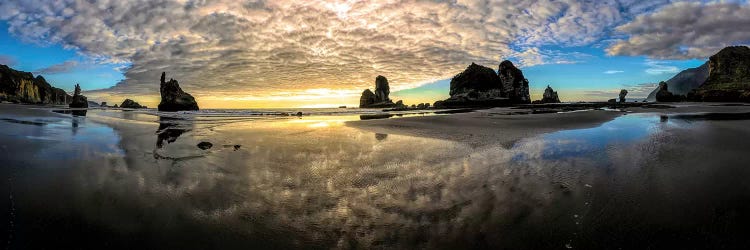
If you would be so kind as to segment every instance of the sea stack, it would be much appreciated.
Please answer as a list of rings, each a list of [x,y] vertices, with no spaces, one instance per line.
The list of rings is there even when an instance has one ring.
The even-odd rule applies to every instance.
[[[69,105],[70,108],[88,108],[88,104],[87,97],[81,95],[81,89],[78,83],[75,85],[74,94],[72,100]]]
[[[451,79],[450,86],[450,98],[443,101],[438,101],[433,105],[438,108],[477,107],[484,107],[507,106],[514,104],[525,104],[530,103],[528,80],[524,78],[523,74],[520,69],[516,68],[512,62],[506,60],[501,63],[497,73],[491,68],[472,63],[462,72],[456,75]]]
[[[750,48],[743,46],[733,46],[724,48],[716,54],[710,57],[708,63],[708,78],[701,86],[688,93],[688,99],[694,101],[723,102],[750,102]]]
[[[623,104],[626,100],[626,98],[625,98],[628,93],[629,92],[625,89],[622,89],[619,94],[619,102],[623,102]]]
[[[122,108],[136,109],[140,109],[147,108],[146,106],[143,106],[138,103],[130,99],[125,99],[119,107]]]
[[[543,94],[543,98],[540,100],[532,102],[536,104],[551,103],[560,103],[561,101],[559,100],[558,93],[555,91],[548,85]]]
[[[503,88],[506,92],[507,97],[514,103],[521,104],[526,104],[531,102],[530,99],[528,81],[524,76],[521,70],[514,66],[511,61],[505,60],[499,66],[498,74],[503,86]]]
[[[200,110],[193,96],[183,91],[176,80],[172,79],[165,81],[166,77],[164,72],[163,72],[160,79],[160,85],[161,101],[158,106],[158,110],[161,111],[175,112],[178,111],[187,111]]]
[[[658,102],[672,102],[681,101],[684,97],[685,96],[675,95],[669,91],[668,87],[668,83],[667,83],[663,81],[659,83],[659,88],[655,95],[655,100]]]
[[[375,91],[374,93],[369,89],[364,90],[360,98],[360,108],[401,108],[405,107],[401,101],[394,103],[389,97],[390,91],[389,84],[387,78],[379,74],[376,78]]]

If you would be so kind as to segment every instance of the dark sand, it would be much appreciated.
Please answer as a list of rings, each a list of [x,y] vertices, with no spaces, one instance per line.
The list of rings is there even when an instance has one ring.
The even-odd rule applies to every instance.
[[[0,115],[0,160],[3,164],[0,205],[5,209],[3,242],[9,242],[9,249],[63,248],[180,249],[314,248],[479,249],[744,249],[750,244],[743,230],[750,224],[750,167],[750,120],[737,116],[707,116],[700,112],[750,113],[748,106],[709,106],[705,104],[678,104],[679,108],[661,109],[632,108],[632,112],[596,111],[561,114],[507,115],[513,109],[493,109],[461,114],[361,121],[339,116],[266,119],[251,117],[192,117],[185,119],[167,119],[140,112],[90,110],[86,118],[29,109],[37,107],[1,104]],[[205,140],[215,145],[204,151],[195,146]]]

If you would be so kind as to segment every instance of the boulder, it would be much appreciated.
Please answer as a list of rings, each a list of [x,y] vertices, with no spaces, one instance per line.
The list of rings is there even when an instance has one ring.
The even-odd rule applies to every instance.
[[[688,99],[693,101],[726,102],[750,102],[750,48],[743,46],[731,46],[723,49],[716,54],[710,57],[708,63],[708,76],[705,82],[699,87],[688,93]]]
[[[86,97],[82,95],[81,94],[81,90],[79,84],[76,84],[75,87],[74,94],[71,101],[69,105],[70,108],[88,108],[88,102]]]
[[[390,102],[389,95],[390,92],[389,87],[388,79],[381,75],[376,76],[376,88],[375,92],[376,102]]]
[[[521,70],[514,66],[511,61],[505,60],[499,66],[498,74],[507,97],[514,103],[526,104],[531,102],[530,97],[529,91],[528,80],[524,76]]]
[[[165,81],[165,72],[163,72],[161,76],[160,83],[160,87],[161,101],[158,106],[158,110],[161,111],[175,112],[176,111],[187,111],[200,110],[193,96],[183,91],[176,80],[172,79]]]
[[[141,105],[137,102],[134,101],[130,99],[125,99],[119,107],[124,108],[135,109],[139,109],[148,108],[146,107]]]
[[[196,146],[202,150],[206,150],[211,148],[213,145],[212,143],[208,142],[201,142],[196,145]]]
[[[376,97],[374,93],[369,89],[367,89],[362,92],[360,99],[360,108],[364,108],[369,106],[375,103],[376,101]]]
[[[628,91],[624,89],[622,89],[619,94],[619,102],[625,102],[626,100],[626,98],[625,98],[628,93]]]

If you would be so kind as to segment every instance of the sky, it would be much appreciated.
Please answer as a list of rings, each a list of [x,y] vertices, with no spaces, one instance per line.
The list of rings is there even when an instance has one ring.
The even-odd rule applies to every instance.
[[[2,0],[0,4],[0,64],[42,75],[55,86],[71,91],[78,82],[90,100],[118,103],[128,97],[153,108],[159,103],[159,78],[162,71],[178,81],[184,90],[194,95],[202,108],[334,107],[342,105],[356,106],[364,88],[374,88],[376,75],[386,76],[391,86],[391,98],[411,104],[447,99],[450,79],[474,62],[497,70],[499,63],[507,59],[519,66],[530,83],[532,99],[539,99],[546,85],[553,87],[564,101],[594,101],[615,98],[621,89],[628,89],[630,98],[643,98],[661,81],[669,79],[681,70],[699,66],[724,46],[750,44],[750,4],[746,1],[599,0],[595,1],[556,0],[333,0],[329,1],[261,0]]]

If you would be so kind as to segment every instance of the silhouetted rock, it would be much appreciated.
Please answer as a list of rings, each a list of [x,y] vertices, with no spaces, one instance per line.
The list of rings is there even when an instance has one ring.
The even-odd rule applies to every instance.
[[[394,108],[407,107],[399,100],[396,104],[389,98],[390,90],[388,80],[383,76],[380,75],[376,77],[376,89],[374,93],[368,89],[364,90],[360,98],[360,108]]]
[[[656,94],[654,99],[658,102],[675,102],[684,100],[684,96],[679,95],[675,95],[669,91],[668,87],[668,83],[664,82],[660,82],[659,85],[659,89]]]
[[[103,107],[108,107],[108,103],[107,102],[103,102],[99,105]]]
[[[88,102],[86,97],[82,95],[81,94],[81,90],[79,84],[76,84],[75,87],[74,94],[72,98],[72,100],[69,105],[70,108],[88,108]]]
[[[165,72],[163,72],[161,76],[160,83],[161,102],[158,106],[158,111],[168,111],[172,112],[177,111],[183,111],[200,110],[193,96],[183,91],[176,80],[172,79],[165,81]]]
[[[119,107],[123,108],[136,109],[142,109],[147,107],[141,105],[137,102],[134,101],[130,99],[125,99]]]
[[[555,91],[548,85],[543,94],[543,98],[540,100],[532,102],[535,104],[552,103],[560,103],[560,101],[557,92]]]
[[[112,107],[115,108],[119,108],[118,105],[119,104],[116,104]]]
[[[8,101],[18,103],[49,104],[54,104],[61,105],[70,103],[72,96],[68,95],[64,90],[53,87],[41,76],[34,77],[32,73],[14,70],[5,65],[0,65],[0,101]]]
[[[628,93],[628,91],[624,89],[622,89],[619,94],[619,102],[625,102],[626,100],[626,98],[625,98]]]
[[[708,77],[708,64],[707,62],[702,65],[698,67],[694,68],[687,69],[679,73],[665,82],[669,87],[671,93],[677,96],[684,96],[694,89],[698,88],[698,87],[705,82]],[[660,86],[657,86],[647,97],[645,101],[656,101],[656,93],[660,90]]]
[[[503,87],[499,77],[491,68],[472,63],[462,72],[453,77],[450,82],[450,93],[451,98],[468,98],[475,99],[498,98],[503,97]]]
[[[197,147],[203,150],[205,150],[210,149],[213,145],[212,143],[208,142],[201,142],[197,144]]]
[[[689,93],[687,98],[693,101],[726,102],[750,102],[750,48],[743,46],[733,46],[724,48],[716,54],[710,57],[708,63],[709,74],[707,80],[699,88],[695,89]]]
[[[367,89],[362,92],[360,99],[360,103],[359,107],[362,108],[368,107],[376,102],[376,97],[374,93],[369,89]]]
[[[521,70],[514,66],[511,61],[505,60],[499,66],[498,74],[500,79],[502,83],[503,89],[506,93],[506,97],[508,97],[513,103],[526,104],[531,102],[529,92],[528,80],[524,76]]]
[[[617,101],[617,99],[610,99],[606,102],[611,103],[616,103]]]

